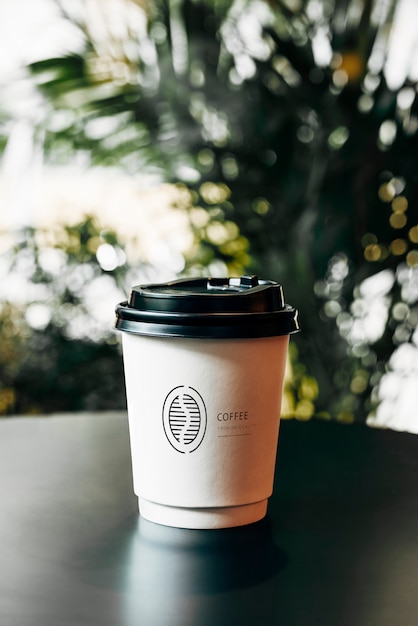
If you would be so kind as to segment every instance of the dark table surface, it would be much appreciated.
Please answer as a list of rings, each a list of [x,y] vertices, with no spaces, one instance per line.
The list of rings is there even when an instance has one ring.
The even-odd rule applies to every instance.
[[[3,419],[0,425],[0,626],[76,626],[81,625],[120,626],[224,626],[306,626],[415,626],[418,622],[418,436],[333,423],[282,421],[275,488],[266,520],[243,528],[212,531],[183,530],[155,525],[138,518],[137,501],[132,492],[129,444],[126,414],[107,414]]]

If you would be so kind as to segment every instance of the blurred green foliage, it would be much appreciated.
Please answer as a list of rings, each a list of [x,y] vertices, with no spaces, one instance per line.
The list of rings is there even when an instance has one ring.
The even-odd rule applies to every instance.
[[[133,267],[127,260],[122,242],[114,231],[101,228],[92,216],[78,223],[47,229],[28,228],[20,232],[20,240],[3,255],[3,275],[16,288],[9,299],[2,298],[0,309],[0,415],[49,413],[58,411],[107,410],[124,408],[126,404],[119,339],[110,324],[112,308],[124,298],[129,289]],[[236,227],[229,233],[227,224],[221,224],[225,231],[219,232],[220,223],[190,204],[191,196],[187,191],[177,209],[191,212],[191,223],[195,223],[196,246],[192,246],[186,262],[185,273],[201,271],[215,258],[224,262],[231,269],[243,273],[242,255],[249,243],[238,236]],[[295,393],[306,383],[305,367],[296,365],[295,377],[288,381],[289,411],[293,413]],[[203,225],[216,229],[216,238],[233,245],[233,249],[221,252],[213,242],[214,237],[204,230]],[[148,264],[138,262],[135,271],[146,271]],[[100,254],[100,250],[117,254],[107,258]],[[106,302],[104,320],[100,317]]]
[[[77,26],[84,39],[84,50],[32,63],[29,70],[46,103],[45,115],[38,125],[46,158],[51,163],[68,163],[78,152],[88,156],[90,165],[118,166],[133,176],[146,174],[184,186],[190,195],[186,205],[196,243],[186,255],[185,273],[204,273],[213,262],[220,259],[230,274],[251,272],[283,282],[287,300],[299,308],[303,332],[294,339],[294,375],[286,410],[303,419],[316,415],[343,421],[364,420],[379,402],[379,384],[400,344],[416,345],[417,307],[418,228],[416,159],[418,144],[416,83],[406,76],[396,88],[388,85],[384,69],[398,2],[327,0],[247,0],[232,2],[196,1],[137,3],[132,0],[125,5],[126,15],[119,16],[119,30],[112,28],[113,15],[97,2],[96,13],[70,12],[68,3],[58,3],[64,18]],[[372,277],[382,325],[369,320],[370,303],[361,286]],[[98,386],[97,393],[107,407],[109,395]],[[105,343],[103,359],[112,347]],[[369,326],[382,329],[369,333]]]
[[[114,269],[111,279],[96,260],[97,241],[113,244],[117,241],[113,232],[102,233],[92,218],[79,224],[65,227],[54,233],[28,229],[21,233],[21,239],[8,254],[8,274],[19,282],[19,297],[2,303],[0,310],[0,332],[2,348],[0,352],[0,414],[21,413],[32,414],[57,411],[94,410],[119,408],[124,405],[124,384],[121,368],[115,361],[117,340],[110,327],[103,329],[91,315],[90,304],[86,302],[86,292],[93,289],[96,281],[105,278],[102,288],[106,289],[123,280],[124,267]]]

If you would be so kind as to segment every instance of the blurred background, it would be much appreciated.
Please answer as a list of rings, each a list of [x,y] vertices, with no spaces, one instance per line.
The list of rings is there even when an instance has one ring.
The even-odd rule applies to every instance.
[[[283,283],[287,301],[299,309],[302,333],[292,337],[283,408],[285,417],[359,422],[418,433],[418,98],[418,3],[413,0],[17,0],[0,4],[0,415],[125,408],[123,373],[119,338],[112,329],[114,305],[127,297],[131,285],[189,275],[238,275],[251,272]]]

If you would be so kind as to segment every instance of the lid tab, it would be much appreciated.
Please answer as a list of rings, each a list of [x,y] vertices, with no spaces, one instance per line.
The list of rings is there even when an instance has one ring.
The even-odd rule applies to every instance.
[[[228,278],[217,278],[209,277],[207,283],[207,288],[208,290],[213,289],[220,289],[225,288],[223,289],[229,288],[230,284],[230,282]]]
[[[240,286],[243,287],[253,287],[258,286],[259,283],[258,278],[256,275],[245,275],[240,277]]]

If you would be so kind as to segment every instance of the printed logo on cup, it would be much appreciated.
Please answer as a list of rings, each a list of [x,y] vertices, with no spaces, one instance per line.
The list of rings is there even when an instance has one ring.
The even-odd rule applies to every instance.
[[[195,451],[202,442],[205,434],[207,421],[206,408],[203,400],[199,393],[193,388],[188,386],[179,386],[172,389],[166,397],[163,407],[163,425],[166,436],[170,444],[180,453],[189,453]]]

